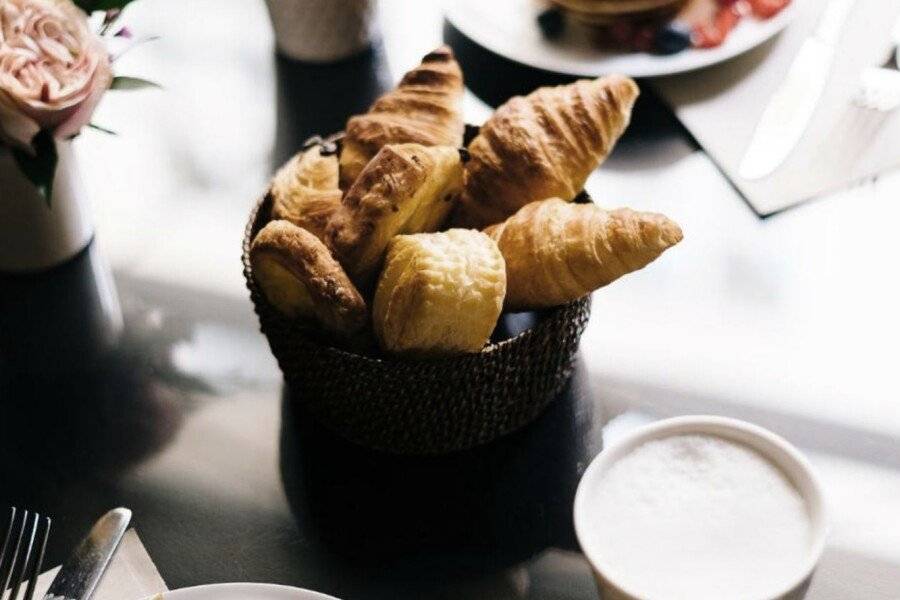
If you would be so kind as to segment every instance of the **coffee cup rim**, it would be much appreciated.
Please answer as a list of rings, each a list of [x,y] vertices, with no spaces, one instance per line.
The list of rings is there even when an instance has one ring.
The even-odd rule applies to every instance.
[[[585,521],[588,509],[589,489],[596,479],[603,476],[612,465],[639,446],[650,441],[685,434],[705,434],[720,437],[746,445],[757,451],[781,469],[801,495],[809,510],[813,538],[807,560],[795,576],[780,589],[773,591],[772,595],[758,600],[769,600],[782,597],[799,587],[810,577],[820,560],[824,549],[828,531],[826,510],[822,488],[807,458],[792,444],[780,436],[760,426],[736,419],[706,415],[691,415],[665,419],[636,428],[602,451],[588,466],[581,479],[576,492],[573,511],[575,533],[582,551],[595,572],[603,582],[625,597],[637,599],[642,598],[637,592],[616,579],[616,575],[596,552],[592,553],[586,542],[587,525]]]

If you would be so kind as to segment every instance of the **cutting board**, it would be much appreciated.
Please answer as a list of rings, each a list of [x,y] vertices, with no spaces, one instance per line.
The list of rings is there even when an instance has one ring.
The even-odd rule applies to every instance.
[[[858,88],[860,72],[866,67],[881,65],[889,55],[891,30],[900,15],[900,0],[857,0],[842,33],[829,81],[806,131],[788,159],[767,178],[750,181],[739,176],[738,168],[757,124],[774,90],[778,88],[802,43],[814,31],[826,0],[793,0],[801,4],[797,19],[771,41],[735,59],[698,72],[654,79],[651,84],[673,109],[677,116],[759,215],[766,216],[796,204],[846,187],[900,166],[900,110],[887,114],[864,110],[853,105],[852,100]]]

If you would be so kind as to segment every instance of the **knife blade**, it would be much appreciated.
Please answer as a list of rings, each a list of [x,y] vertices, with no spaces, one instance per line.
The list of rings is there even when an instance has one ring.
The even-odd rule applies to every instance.
[[[830,0],[821,16],[813,35],[805,40],[778,89],[774,92],[759,121],[739,167],[739,176],[749,180],[760,179],[769,175],[783,163],[794,149],[806,130],[827,84],[841,32],[856,0]]]
[[[94,525],[88,534],[79,544],[60,569],[50,586],[43,600],[89,600],[107,567],[126,530],[132,515],[131,511],[125,508],[116,508],[103,515]]]

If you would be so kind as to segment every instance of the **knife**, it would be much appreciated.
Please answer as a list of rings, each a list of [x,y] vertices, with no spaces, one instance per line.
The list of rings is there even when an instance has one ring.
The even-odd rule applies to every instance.
[[[123,536],[131,519],[132,512],[125,508],[116,508],[103,515],[94,525],[88,534],[79,544],[73,553],[65,562],[51,584],[43,600],[89,600],[105,571]]]
[[[804,133],[818,104],[829,77],[835,54],[836,46],[855,0],[829,0],[812,36],[805,40],[780,86],[773,95],[763,113],[739,168],[739,176],[750,180],[764,178],[773,172],[790,154]]]

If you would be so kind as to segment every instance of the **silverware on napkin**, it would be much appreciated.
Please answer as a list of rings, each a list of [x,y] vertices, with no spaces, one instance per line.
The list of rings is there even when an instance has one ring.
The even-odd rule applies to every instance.
[[[803,135],[818,104],[830,75],[836,47],[845,23],[856,0],[829,0],[813,35],[805,40],[789,68],[786,76],[771,98],[755,130],[739,168],[739,175],[746,179],[760,179],[769,175],[788,157]]]
[[[124,508],[118,508],[108,512],[99,519],[63,565],[51,584],[43,600],[87,600],[91,597],[119,544],[131,519],[131,511]]]
[[[11,506],[9,522],[0,553],[0,597],[1,599],[9,588],[9,599],[33,600],[37,578],[41,570],[51,524],[51,518]],[[25,592],[20,596],[20,587],[27,581]]]

